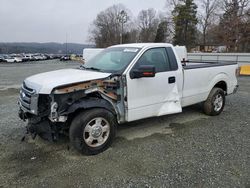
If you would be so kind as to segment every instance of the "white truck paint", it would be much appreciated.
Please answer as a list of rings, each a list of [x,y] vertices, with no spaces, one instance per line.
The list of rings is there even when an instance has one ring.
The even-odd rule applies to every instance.
[[[71,141],[76,148],[83,153],[92,154],[98,153],[106,149],[111,143],[110,139],[114,138],[114,120],[110,120],[111,116],[116,119],[118,123],[129,122],[150,117],[153,117],[182,112],[183,107],[203,102],[205,111],[209,115],[219,115],[223,109],[225,103],[224,96],[234,93],[238,87],[236,74],[239,66],[235,63],[213,63],[189,62],[182,66],[181,60],[186,57],[185,48],[181,47],[174,48],[171,44],[162,43],[138,43],[133,44],[116,45],[101,51],[98,57],[86,62],[80,69],[68,69],[39,74],[25,79],[20,95],[19,103],[20,107],[20,117],[36,123],[29,123],[28,129],[43,136],[44,127],[46,127],[46,133],[53,135],[57,133],[53,130],[70,129]],[[79,117],[76,112],[84,110],[85,115]],[[85,143],[80,146],[76,145],[75,139]],[[78,117],[77,121],[71,120]],[[77,122],[82,122],[84,123],[78,125]],[[178,58],[178,52],[182,57]],[[93,111],[87,111],[91,109],[96,109]],[[60,122],[60,128],[57,127]],[[80,132],[84,130],[84,134]]]

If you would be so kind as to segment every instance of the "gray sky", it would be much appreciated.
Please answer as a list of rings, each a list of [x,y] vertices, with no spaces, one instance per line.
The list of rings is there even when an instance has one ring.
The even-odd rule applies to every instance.
[[[66,33],[68,33],[68,42],[83,43],[88,43],[88,31],[90,24],[95,18],[98,13],[112,5],[120,3],[126,6],[131,11],[134,16],[137,16],[140,10],[150,8],[154,8],[163,12],[166,0],[0,0],[0,42],[66,42]]]

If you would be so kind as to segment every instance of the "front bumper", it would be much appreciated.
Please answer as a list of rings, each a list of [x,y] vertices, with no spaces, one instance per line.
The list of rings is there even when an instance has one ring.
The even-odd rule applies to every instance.
[[[18,114],[19,118],[23,120],[24,121],[28,120],[27,127],[26,125],[27,133],[28,134],[32,135],[32,136],[34,139],[36,135],[38,135],[44,139],[50,141],[55,141],[57,137],[58,133],[55,128],[49,120],[45,118],[40,118],[23,111],[24,110],[20,109]]]
[[[44,139],[45,140],[52,141],[56,140],[54,139],[55,137],[55,133],[54,133],[50,124],[48,120],[43,120],[45,121],[36,122],[38,123],[29,122],[27,125],[27,132],[33,135],[38,135]]]
[[[28,118],[28,114],[23,111],[22,108],[20,108],[18,114],[19,118],[24,121],[26,121]]]

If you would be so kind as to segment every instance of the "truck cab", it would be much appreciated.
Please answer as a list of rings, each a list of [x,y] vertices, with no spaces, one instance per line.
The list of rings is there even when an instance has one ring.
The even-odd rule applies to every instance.
[[[190,62],[183,65],[175,49],[171,44],[163,43],[140,43],[138,44],[126,44],[113,46],[103,50],[94,57],[78,68],[61,70],[44,73],[32,76],[24,80],[20,93],[19,103],[20,109],[19,115],[21,119],[27,120],[27,129],[33,135],[38,135],[43,138],[49,140],[57,140],[60,133],[67,133],[74,148],[85,154],[97,154],[107,149],[113,141],[116,131],[116,127],[120,124],[150,117],[154,117],[182,112],[183,107],[199,103],[203,103],[204,111],[207,115],[219,115],[223,110],[225,103],[225,96],[234,93],[237,88],[237,77],[238,64]]]

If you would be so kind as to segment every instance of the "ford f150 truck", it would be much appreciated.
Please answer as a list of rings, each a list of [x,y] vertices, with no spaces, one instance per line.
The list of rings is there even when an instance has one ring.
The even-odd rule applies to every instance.
[[[177,53],[171,44],[149,43],[139,43],[135,44],[118,45],[107,48],[78,68],[72,69],[59,70],[35,75],[25,79],[22,86],[18,103],[20,107],[19,115],[21,119],[27,120],[27,130],[33,135],[38,135],[43,138],[49,140],[56,140],[61,133],[68,133],[72,146],[84,154],[96,154],[102,152],[110,146],[115,136],[117,125],[124,123],[146,118],[153,117],[182,112],[182,108],[191,105],[202,102],[205,114],[213,116],[218,115],[222,112],[225,104],[225,96],[236,92],[238,86],[237,79],[238,65],[235,63],[184,63],[177,57]]]

